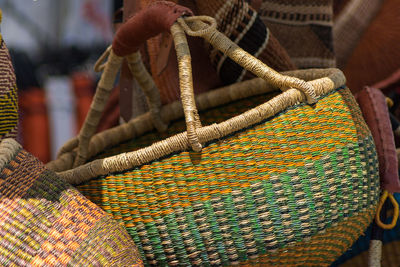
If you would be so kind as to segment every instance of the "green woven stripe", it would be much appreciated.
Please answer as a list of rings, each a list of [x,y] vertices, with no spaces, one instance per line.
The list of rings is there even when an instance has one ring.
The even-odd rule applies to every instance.
[[[352,168],[346,170],[340,181],[333,176],[339,172],[329,170],[334,169],[348,161],[349,157],[341,157],[338,152],[298,170],[294,170],[279,176],[274,176],[264,182],[260,180],[252,186],[236,193],[225,195],[218,199],[218,202],[222,201],[224,208],[217,208],[214,201],[191,203],[192,208],[184,208],[184,215],[185,224],[176,221],[180,214],[167,216],[173,225],[186,225],[189,230],[189,236],[195,240],[185,247],[191,251],[190,247],[201,254],[195,254],[203,263],[218,259],[218,263],[225,263],[228,259],[222,259],[222,251],[227,248],[224,237],[228,232],[217,228],[222,226],[220,218],[228,218],[230,229],[228,240],[236,240],[235,246],[240,261],[246,260],[252,253],[247,252],[253,248],[247,244],[254,240],[257,245],[256,250],[260,253],[266,249],[274,249],[284,246],[291,241],[299,241],[320,231],[327,225],[332,225],[342,220],[343,216],[350,216],[359,209],[349,205],[349,211],[344,214],[342,206],[335,203],[351,203],[346,195],[339,194],[351,183],[359,183],[369,179],[360,179]],[[148,222],[144,228],[149,232],[157,232],[155,225]],[[326,224],[325,213],[329,208],[332,212],[331,221]],[[359,198],[360,207],[366,207],[370,200]],[[164,232],[172,239],[177,240],[176,233],[171,234],[174,230]],[[263,236],[264,241],[256,240],[254,232],[260,231],[262,229],[263,233],[258,232],[257,237]],[[159,255],[154,257],[160,264],[166,260]],[[258,216],[253,217],[249,215],[249,210],[258,211]],[[354,149],[354,145],[343,149],[345,155],[349,154],[348,150]],[[369,177],[371,181],[377,181],[377,176],[376,172]],[[202,237],[202,231],[207,233],[212,242]],[[196,178],[191,178],[188,172],[184,182],[189,182]],[[299,198],[294,192],[304,192],[304,198]],[[243,236],[250,233],[254,236],[247,240]],[[271,224],[276,237],[271,239]],[[377,194],[373,194],[373,204],[377,202]],[[205,252],[205,247],[214,247],[212,251]],[[256,222],[258,217],[260,223],[252,226],[251,222]],[[361,167],[360,162],[356,161],[356,169]],[[359,146],[364,148],[364,142],[360,140]],[[237,224],[246,220],[250,222],[241,225]],[[321,175],[325,175],[326,179],[317,179]],[[268,211],[270,216],[265,217],[264,211]],[[368,188],[372,192],[377,191],[376,188]],[[263,223],[269,220],[273,221],[273,224]],[[285,205],[291,209],[281,209]],[[209,255],[219,254],[213,258]],[[329,188],[328,190],[321,189],[322,187]],[[306,217],[301,221],[300,216]],[[253,192],[262,190],[258,194]],[[118,199],[122,203],[126,200]],[[321,197],[316,197],[318,192]],[[375,158],[371,154],[371,159]],[[308,211],[304,211],[306,206]],[[154,244],[152,249],[156,249]],[[228,258],[232,261],[233,257]],[[304,176],[307,172],[308,176]]]
[[[367,160],[376,163],[376,157],[371,138],[359,138],[349,110],[344,104],[337,92],[324,98],[314,107],[298,106],[256,126],[221,140],[207,144],[201,154],[189,152],[178,153],[127,172],[91,181],[78,188],[125,225],[135,241],[140,243],[139,250],[149,264],[161,265],[178,261],[187,265],[206,264],[231,264],[250,259],[311,237],[330,226],[335,225],[359,211],[376,205],[378,188],[373,186],[378,179],[377,170],[364,171]],[[321,251],[328,251],[321,242]],[[149,135],[138,141],[148,141]]]

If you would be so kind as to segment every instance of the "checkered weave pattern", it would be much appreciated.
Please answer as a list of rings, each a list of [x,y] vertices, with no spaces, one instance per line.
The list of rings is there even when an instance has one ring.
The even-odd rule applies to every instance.
[[[46,170],[43,164],[23,149],[12,139],[4,139],[0,144],[0,155],[11,146],[7,145],[12,143],[14,148],[0,172],[0,266],[7,266],[115,266],[141,266],[142,262],[133,242],[125,230],[115,223],[113,219],[93,203],[88,200],[75,189],[58,178],[53,172]]]
[[[259,264],[312,265],[322,266],[330,264],[352,244],[371,222],[379,196],[379,182],[376,152],[372,138],[348,89],[342,87],[323,97],[313,106],[298,104],[253,127],[239,131],[220,140],[215,140],[205,145],[201,153],[185,151],[171,155],[122,173],[111,174],[82,184],[78,189],[124,225],[135,242],[146,264],[159,266],[179,263],[186,266],[199,265]],[[205,123],[218,122],[232,116],[231,111],[240,113],[256,104],[265,102],[268,96],[261,95],[213,109],[199,115]],[[110,151],[119,153],[128,148],[136,149],[161,138],[155,133],[151,133]],[[181,122],[174,122],[168,135],[181,130]]]

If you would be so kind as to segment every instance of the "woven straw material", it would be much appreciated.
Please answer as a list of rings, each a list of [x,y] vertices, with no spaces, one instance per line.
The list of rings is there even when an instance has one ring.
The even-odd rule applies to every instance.
[[[280,93],[275,91],[270,93],[251,97],[230,103],[221,107],[211,108],[199,113],[204,126],[210,125],[214,123],[220,123],[230,118],[238,115],[249,110],[251,107],[259,105],[271,99]],[[99,159],[119,154],[123,152],[127,152],[134,151],[152,144],[156,141],[168,138],[178,133],[185,131],[185,124],[183,120],[177,120],[170,124],[167,130],[162,133],[154,131],[145,135],[138,137],[106,149],[91,159]],[[357,132],[360,136],[364,137],[369,134],[369,129],[365,123],[359,108],[355,109],[350,109],[351,114],[354,121]],[[348,106],[357,106],[357,103],[349,90],[341,90],[339,92]]]
[[[52,265],[89,266],[128,266],[141,266],[142,262],[133,242],[125,230],[118,225],[112,218],[83,196],[75,189],[61,180],[52,172],[45,169],[44,165],[23,149],[12,139],[4,139],[0,144],[0,234],[1,238],[0,247],[0,266],[48,266]]]
[[[184,151],[173,154],[121,173],[107,175],[80,185],[79,190],[125,226],[137,245],[146,263],[159,265],[180,263],[186,266],[200,264],[233,264],[238,263],[259,264],[250,260],[274,263],[317,265],[328,265],[349,248],[371,221],[378,201],[379,185],[377,159],[372,137],[366,128],[355,105],[348,106],[350,94],[347,88],[342,87],[324,96],[314,105],[299,104],[283,111],[251,128],[243,129],[227,137],[209,142],[200,153]],[[234,107],[241,109],[246,101],[220,107],[219,114],[227,113]],[[141,140],[145,143],[154,138],[154,134]],[[200,117],[206,122],[205,112]],[[209,115],[216,114],[214,109]]]
[[[10,56],[7,47],[0,34],[0,77],[1,75],[0,84],[0,103],[1,107],[0,112],[0,119],[1,123],[0,128],[0,140],[3,138],[15,138],[17,133],[18,113],[18,97],[17,93],[16,80]]]
[[[227,1],[211,0],[204,0],[200,1],[180,1],[180,5],[191,6],[198,15],[205,15],[213,17],[217,20],[218,29],[245,50],[278,71],[291,70],[297,68],[291,61],[287,52],[261,20],[257,12],[244,0],[231,0]],[[176,68],[167,68],[161,71],[158,67],[156,62],[160,52],[160,45],[162,37],[158,36],[147,41],[147,46],[152,73],[158,88],[160,89],[161,97],[164,103],[169,103],[179,98],[178,85],[178,80],[173,76],[176,76]],[[230,59],[214,48],[206,44],[209,49],[204,51],[200,49],[196,50],[197,53],[202,53],[205,57],[209,56],[211,63],[204,66],[206,68],[213,66],[212,71],[208,71],[210,76],[209,80],[214,79],[214,69],[217,72],[220,79],[223,84],[229,84],[254,77],[253,74],[245,70]],[[214,83],[201,81],[195,79],[195,87],[196,93],[201,93],[213,89],[221,84],[216,81]],[[143,6],[148,5],[155,0],[142,0]],[[207,71],[198,67],[194,72]],[[172,53],[169,57],[176,57]],[[206,84],[208,87],[203,88]],[[196,62],[196,66],[200,63]]]
[[[361,0],[350,0],[344,7],[337,17],[333,29],[333,38],[337,62],[337,67],[344,68],[355,47],[356,47],[365,31],[366,30],[376,14],[382,6],[383,0],[371,0],[367,1]]]
[[[176,120],[168,126],[168,129],[162,133],[153,131],[149,133],[122,143],[116,146],[106,149],[97,155],[92,159],[99,159],[119,154],[125,152],[134,151],[150,145],[156,141],[164,139],[185,131],[186,126],[184,120]],[[238,115],[250,109],[251,107],[259,105],[278,94],[278,92],[272,92],[272,93],[248,98],[225,105],[222,107],[212,108],[199,113],[204,126],[222,122],[230,118]]]

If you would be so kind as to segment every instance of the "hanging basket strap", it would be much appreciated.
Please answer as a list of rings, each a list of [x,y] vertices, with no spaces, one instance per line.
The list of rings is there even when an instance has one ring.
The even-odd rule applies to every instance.
[[[122,63],[122,57],[118,56],[110,49],[107,62],[104,66],[104,70],[96,89],[96,92],[94,97],[89,111],[87,115],[78,137],[78,142],[72,142],[68,144],[68,147],[64,147],[60,150],[61,152],[67,150],[71,144],[78,144],[78,153],[75,159],[74,163],[74,167],[78,166],[84,163],[88,156],[88,148],[90,140],[96,131],[98,125],[103,111],[114,85],[115,79]]]
[[[153,123],[155,127],[159,132],[163,132],[167,130],[167,124],[162,120],[160,112],[161,112],[161,99],[159,91],[155,84],[153,79],[145,67],[142,60],[140,52],[137,51],[131,54],[126,57],[128,65],[133,77],[138,83],[140,87],[143,91],[146,97],[147,102]]]
[[[386,190],[384,190],[381,197],[379,201],[377,212],[375,217],[375,221],[377,225],[383,229],[388,230],[392,229],[396,226],[399,215],[399,205],[393,195]],[[384,204],[387,199],[388,197],[393,206],[394,210],[392,221],[390,224],[385,224],[385,223],[381,221],[380,216],[381,211]]]

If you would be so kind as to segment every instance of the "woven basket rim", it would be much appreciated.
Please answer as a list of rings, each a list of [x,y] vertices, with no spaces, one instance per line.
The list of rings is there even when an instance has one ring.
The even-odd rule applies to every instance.
[[[147,147],[132,152],[124,153],[114,156],[92,161],[76,168],[67,170],[57,170],[56,163],[64,158],[74,159],[74,151],[66,153],[56,160],[47,165],[59,172],[59,175],[72,184],[79,184],[91,178],[110,173],[124,171],[136,167],[177,152],[189,149],[189,144],[187,138],[186,131],[157,142]],[[233,133],[256,124],[280,112],[285,109],[298,103],[306,101],[306,96],[298,90],[294,89],[289,89],[263,104],[248,111],[218,124],[213,124],[199,129],[198,133],[201,143],[206,143],[216,139],[222,138]],[[336,89],[345,85],[345,79],[344,75],[340,70],[332,68],[333,69],[315,69],[301,70],[286,72],[285,75],[297,77],[309,81],[315,89],[317,96],[321,97]],[[267,92],[276,91],[276,88],[270,85],[266,85],[262,90],[255,90],[248,94],[242,94],[247,89],[242,87],[239,91],[239,96],[235,100],[241,99]],[[122,129],[123,126],[118,126],[108,131],[96,135],[95,138],[101,140],[103,145],[101,150],[105,149],[111,145],[105,145],[104,140],[112,140],[115,132]],[[149,121],[150,115],[147,113],[129,122],[135,131],[138,125],[146,123],[150,125],[146,132],[154,129],[153,125]],[[162,113],[168,115],[174,114],[175,109],[180,108],[176,102],[169,105],[162,110]],[[211,97],[214,91],[211,91],[195,97],[199,102],[201,98]],[[229,86],[220,89],[220,92],[227,91],[229,96],[235,86]],[[258,79],[259,84],[265,81]],[[134,137],[145,134],[142,132]],[[117,144],[124,140],[118,140]],[[172,120],[169,117],[167,121]]]

